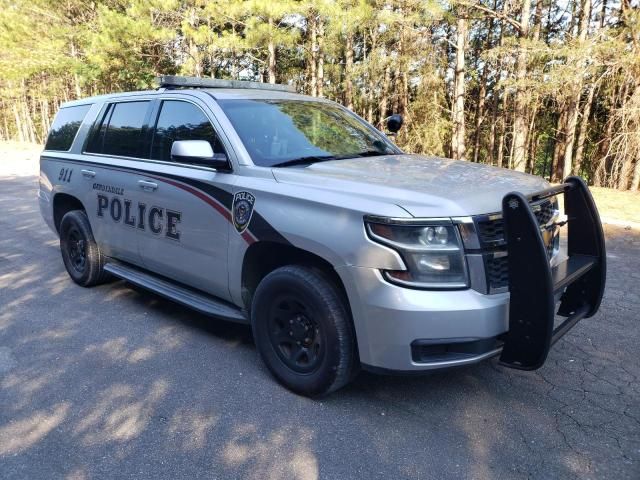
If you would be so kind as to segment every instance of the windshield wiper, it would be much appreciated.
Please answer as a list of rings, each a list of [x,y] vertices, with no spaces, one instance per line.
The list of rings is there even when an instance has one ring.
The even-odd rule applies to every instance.
[[[368,151],[360,152],[354,155],[354,157],[363,157],[380,156],[395,155],[398,153],[392,152],[382,152],[375,150],[366,150]]]
[[[301,157],[285,161],[270,166],[272,167],[286,167],[298,165],[308,165],[325,161],[336,160],[359,158],[375,156],[396,155],[396,152],[382,152],[375,150],[366,150],[368,151],[359,152],[351,154],[347,154],[338,156],[332,155],[322,155]]]
[[[286,167],[290,166],[310,164],[325,161],[335,160],[337,158],[332,155],[321,155],[317,156],[309,156],[301,157],[277,163],[270,167]]]

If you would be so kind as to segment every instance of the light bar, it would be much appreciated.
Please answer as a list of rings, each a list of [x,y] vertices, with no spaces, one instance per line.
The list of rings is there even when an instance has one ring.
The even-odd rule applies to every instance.
[[[283,84],[273,84],[250,81],[231,80],[210,78],[189,77],[169,75],[164,75],[156,78],[159,88],[219,88],[242,89],[251,89],[272,90],[285,92],[296,93],[295,87]]]

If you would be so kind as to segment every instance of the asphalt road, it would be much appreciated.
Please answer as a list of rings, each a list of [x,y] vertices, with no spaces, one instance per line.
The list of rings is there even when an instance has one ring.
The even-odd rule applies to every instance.
[[[0,479],[108,478],[331,479],[525,479],[603,478],[640,479],[640,231],[608,226],[609,283],[601,314],[583,321],[555,346],[545,367],[532,373],[504,369],[494,362],[427,377],[386,377],[362,374],[354,384],[319,402],[295,396],[274,382],[260,362],[247,327],[213,321],[120,282],[86,290],[71,283],[62,265],[55,235],[43,225],[35,199],[36,177],[0,177]]]

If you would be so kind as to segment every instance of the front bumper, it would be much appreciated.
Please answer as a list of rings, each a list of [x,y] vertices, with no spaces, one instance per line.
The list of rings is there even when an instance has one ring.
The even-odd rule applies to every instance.
[[[582,319],[592,316],[597,312],[603,295],[606,278],[606,257],[603,231],[597,210],[586,184],[579,177],[569,177],[564,184],[526,196],[514,191],[503,198],[503,213],[508,265],[508,293],[486,295],[470,289],[446,291],[416,290],[392,285],[384,280],[379,270],[359,267],[342,267],[338,269],[350,300],[361,362],[365,368],[387,371],[416,372],[465,365],[477,362],[500,353],[500,364],[512,368],[531,370],[542,367],[552,345]],[[529,203],[560,194],[564,194],[568,228],[567,260],[555,265],[550,264],[541,228]],[[566,318],[559,326],[555,324],[556,316]]]
[[[352,310],[361,362],[365,368],[381,371],[415,372],[460,366],[478,362],[499,353],[501,349],[491,340],[508,331],[509,293],[485,295],[470,289],[446,291],[415,290],[392,285],[385,280],[377,269],[344,266],[337,269],[347,290]],[[482,347],[477,352],[464,352],[460,349],[448,348],[446,352],[434,349],[433,355],[423,355],[416,361],[415,346],[469,344],[475,343]]]

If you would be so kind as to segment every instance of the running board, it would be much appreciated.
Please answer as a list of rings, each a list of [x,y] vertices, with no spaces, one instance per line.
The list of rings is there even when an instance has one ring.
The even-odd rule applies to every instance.
[[[106,263],[103,269],[109,273],[132,284],[151,291],[163,297],[183,305],[203,314],[238,323],[249,323],[243,312],[238,308],[228,303],[211,296],[180,285],[134,267],[119,263]]]

